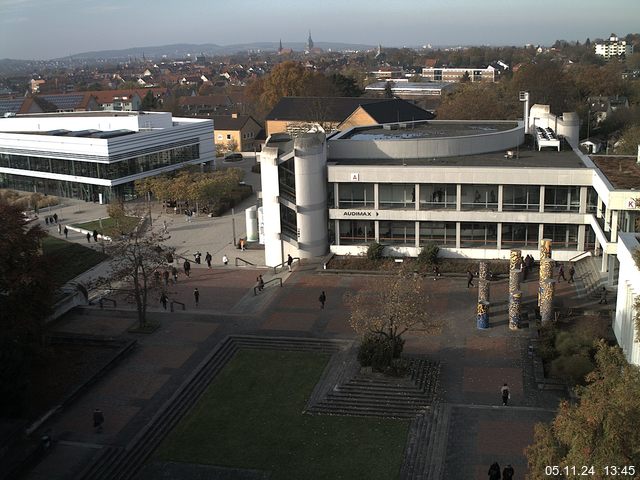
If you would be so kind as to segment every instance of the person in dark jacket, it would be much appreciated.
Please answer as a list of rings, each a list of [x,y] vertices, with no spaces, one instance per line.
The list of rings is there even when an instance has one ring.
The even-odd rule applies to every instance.
[[[488,471],[489,480],[500,480],[501,476],[499,463],[495,462],[490,466],[490,467]]]

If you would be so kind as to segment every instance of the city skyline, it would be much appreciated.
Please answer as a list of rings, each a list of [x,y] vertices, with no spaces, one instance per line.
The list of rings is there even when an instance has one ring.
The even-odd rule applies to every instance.
[[[64,57],[84,52],[166,45],[179,43],[228,45],[256,42],[305,42],[310,29],[315,42],[337,42],[375,45],[379,43],[390,47],[432,45],[515,45],[534,44],[549,45],[560,39],[572,41],[607,37],[612,31],[621,36],[635,32],[640,14],[640,2],[633,0],[620,0],[614,8],[594,0],[582,0],[580,8],[564,3],[540,0],[532,10],[529,3],[503,0],[486,0],[478,10],[475,3],[468,0],[397,0],[394,4],[356,0],[345,4],[336,0],[326,0],[321,7],[284,0],[261,2],[254,0],[237,0],[233,5],[234,11],[215,2],[201,2],[189,5],[188,9],[178,9],[167,0],[158,0],[149,6],[113,0],[106,3],[95,0],[0,0],[0,58],[43,60]]]

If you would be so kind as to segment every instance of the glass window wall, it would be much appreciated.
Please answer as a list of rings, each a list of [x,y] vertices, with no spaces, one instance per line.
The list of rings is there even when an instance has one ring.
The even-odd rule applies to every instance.
[[[373,208],[374,206],[374,185],[369,183],[353,183],[349,184],[345,183],[339,183],[339,207],[344,209],[364,207]]]
[[[562,212],[579,212],[580,196],[580,187],[571,187],[545,186],[545,201],[544,210],[547,212],[551,211]]]
[[[461,247],[468,248],[497,248],[497,224],[487,223],[461,223],[461,233],[460,237],[461,243]]]
[[[420,222],[420,235],[419,240],[421,246],[429,243],[434,243],[439,246],[456,247],[456,222]]]
[[[415,184],[379,184],[379,205],[381,209],[415,209]]]
[[[352,245],[357,244],[362,245],[371,243],[375,241],[375,230],[374,221],[361,221],[341,220],[339,225],[340,231],[340,245]]]
[[[538,224],[517,223],[503,223],[502,225],[501,244],[502,248],[537,248],[538,244],[539,226]]]
[[[420,184],[420,210],[437,209],[456,209],[457,189],[456,184]]]
[[[516,185],[504,185],[503,190],[503,211],[539,211],[540,199],[540,186]]]
[[[462,184],[462,195],[461,204],[462,210],[497,210],[498,206],[497,199],[498,185],[470,185]]]
[[[405,221],[379,221],[379,227],[380,243],[391,244],[398,244],[410,246],[415,246],[415,222]]]
[[[544,224],[544,238],[548,238],[552,240],[552,249],[561,250],[577,250],[577,245],[578,225],[558,224]]]

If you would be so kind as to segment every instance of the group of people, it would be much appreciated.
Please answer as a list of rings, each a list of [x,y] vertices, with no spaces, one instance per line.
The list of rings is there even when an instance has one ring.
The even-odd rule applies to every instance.
[[[86,234],[87,242],[90,243],[91,241],[91,237],[93,237],[95,243],[97,243],[99,234],[97,230],[94,230],[93,233],[87,232]],[[68,232],[67,228],[65,226],[65,237],[67,236]]]
[[[52,226],[55,222],[56,225],[58,222],[58,217],[57,213],[55,213],[51,216],[45,216],[45,224],[47,225],[51,224]]]
[[[528,254],[522,260],[522,262],[521,266],[523,273],[523,281],[527,280],[527,275],[532,271],[535,263],[535,261],[532,255]]]
[[[515,473],[513,467],[509,464],[506,465],[502,471],[501,475],[500,467],[498,462],[494,462],[490,467],[488,472],[489,480],[512,480]]]
[[[568,281],[565,275],[564,266],[563,264],[559,264],[558,277],[558,281],[559,283],[561,279],[567,281],[569,282],[567,283],[574,283],[575,268],[574,267],[572,263],[571,265],[568,272],[569,273],[569,277]]]

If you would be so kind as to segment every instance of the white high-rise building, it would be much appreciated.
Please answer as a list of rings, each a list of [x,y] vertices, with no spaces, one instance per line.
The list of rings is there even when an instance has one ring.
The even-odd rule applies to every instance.
[[[607,42],[595,44],[595,54],[601,56],[607,59],[614,57],[625,56],[630,56],[633,52],[633,46],[625,41],[621,41],[613,32]]]

